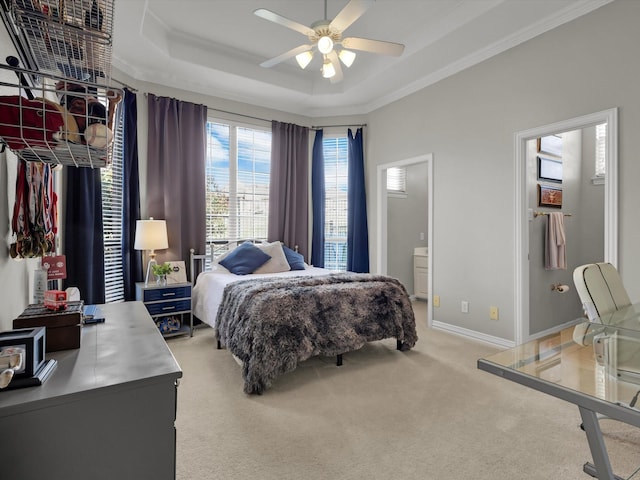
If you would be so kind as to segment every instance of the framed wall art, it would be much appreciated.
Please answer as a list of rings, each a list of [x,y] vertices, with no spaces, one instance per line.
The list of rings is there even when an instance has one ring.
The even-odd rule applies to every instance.
[[[563,167],[562,160],[549,158],[542,156],[537,156],[537,176],[538,180],[549,181],[551,182],[562,183],[562,179]]]
[[[538,207],[543,207],[562,208],[562,188],[559,187],[542,185],[538,184],[537,188],[538,190]]]
[[[549,135],[538,139],[538,152],[560,157],[562,156],[562,152],[563,140],[560,135]]]

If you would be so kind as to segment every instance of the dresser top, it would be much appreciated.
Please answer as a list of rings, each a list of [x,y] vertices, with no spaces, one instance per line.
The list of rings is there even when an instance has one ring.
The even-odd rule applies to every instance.
[[[56,368],[43,385],[0,392],[0,417],[52,405],[74,401],[74,396],[97,395],[113,391],[104,389],[129,389],[146,384],[176,380],[182,376],[182,372],[173,355],[142,302],[125,302],[99,306],[106,319],[104,323],[82,326],[81,348],[50,353],[46,355],[47,359],[54,358],[57,362]]]

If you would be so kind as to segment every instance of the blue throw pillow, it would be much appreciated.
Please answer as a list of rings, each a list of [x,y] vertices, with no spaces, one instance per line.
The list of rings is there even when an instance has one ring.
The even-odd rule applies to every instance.
[[[235,248],[232,252],[219,262],[219,264],[226,268],[232,273],[239,275],[245,275],[250,274],[267,262],[271,257],[251,243],[245,242]]]
[[[286,258],[292,270],[304,270],[305,268],[303,255],[296,252],[288,247],[283,245],[283,250]]]

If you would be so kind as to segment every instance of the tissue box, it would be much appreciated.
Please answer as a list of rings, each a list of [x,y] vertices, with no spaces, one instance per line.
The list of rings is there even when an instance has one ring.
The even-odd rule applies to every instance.
[[[46,327],[46,352],[50,352],[71,349],[75,349],[80,347],[81,332],[83,308],[83,301],[77,302],[68,302],[66,310],[56,311],[52,311],[46,308],[41,304],[29,305],[25,311],[13,321],[13,328],[29,328],[42,326]]]

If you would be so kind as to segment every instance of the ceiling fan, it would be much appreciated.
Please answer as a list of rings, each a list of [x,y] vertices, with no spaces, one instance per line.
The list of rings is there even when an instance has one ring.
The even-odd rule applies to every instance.
[[[327,0],[324,0],[324,19],[314,22],[310,27],[306,26],[263,8],[255,10],[254,14],[260,17],[299,32],[308,37],[310,43],[301,45],[260,64],[262,67],[269,68],[277,64],[294,57],[302,69],[306,68],[312,60],[314,54],[317,50],[323,57],[322,75],[333,83],[341,82],[343,75],[340,61],[349,68],[352,64],[356,55],[352,50],[368,52],[399,57],[404,52],[404,45],[397,43],[354,37],[343,38],[343,32],[362,15],[376,0],[350,0],[332,21],[327,19]]]

